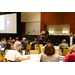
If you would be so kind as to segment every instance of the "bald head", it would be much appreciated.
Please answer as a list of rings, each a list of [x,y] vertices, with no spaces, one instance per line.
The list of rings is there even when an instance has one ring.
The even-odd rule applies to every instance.
[[[21,38],[23,39],[23,41],[27,39],[25,37]]]
[[[37,38],[35,38],[34,41],[37,41]]]

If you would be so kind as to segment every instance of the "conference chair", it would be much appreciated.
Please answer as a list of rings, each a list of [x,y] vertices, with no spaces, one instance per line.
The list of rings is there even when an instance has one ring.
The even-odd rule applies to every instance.
[[[35,51],[39,45],[40,44],[35,44],[34,47]]]
[[[55,55],[56,54],[60,55],[60,51],[55,51]]]
[[[38,50],[30,50],[30,54],[38,54]]]
[[[73,34],[74,35],[75,37],[75,34]]]
[[[65,56],[69,51],[69,49],[63,49],[63,56]]]
[[[57,35],[59,34],[55,34],[53,35]]]
[[[2,55],[2,51],[0,51],[0,55]]]
[[[29,52],[31,48],[31,44],[27,44],[26,51],[25,49],[26,52],[24,53],[29,54]]]
[[[38,54],[40,54],[41,50],[40,52],[40,47],[35,48],[38,50]]]
[[[70,45],[70,48],[72,48],[72,45]]]
[[[32,44],[32,42],[29,43]]]
[[[39,44],[40,51],[42,54],[42,50],[43,44]]]

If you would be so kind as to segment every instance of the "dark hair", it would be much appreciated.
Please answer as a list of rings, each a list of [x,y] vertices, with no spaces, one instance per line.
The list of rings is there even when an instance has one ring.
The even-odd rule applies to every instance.
[[[53,45],[54,44],[48,44],[50,45],[46,45],[45,48],[44,52],[45,54],[50,56],[51,55],[55,54],[55,49]]]
[[[46,41],[49,43],[51,43],[51,40],[49,39]]]
[[[11,44],[13,43],[7,42],[5,46],[5,51],[7,49],[11,49]]]

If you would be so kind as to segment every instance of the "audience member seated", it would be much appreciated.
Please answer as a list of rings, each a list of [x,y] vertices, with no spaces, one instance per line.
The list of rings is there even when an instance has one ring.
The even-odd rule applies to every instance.
[[[9,37],[9,41],[8,39],[7,42],[12,42],[12,37]]]
[[[12,39],[12,42],[14,46],[15,40],[16,39]]]
[[[25,37],[23,37],[21,41],[21,44],[25,39]]]
[[[65,39],[63,39],[61,44],[59,44],[59,49],[62,49],[62,53],[63,53],[63,49],[67,49],[68,48],[68,44],[67,44]]]
[[[7,42],[5,48],[4,53],[5,51],[5,55],[7,52],[8,51],[12,49],[13,49],[13,43],[9,42]]]
[[[40,62],[59,62],[59,55],[57,54],[55,54],[55,49],[53,45],[51,44],[49,44],[45,46],[45,49],[43,54],[41,54]]]
[[[68,54],[64,57],[63,62],[75,62],[75,45],[73,45],[73,47],[69,49],[69,50]]]
[[[37,39],[36,37],[32,43],[31,48],[31,50],[35,50],[34,49],[35,44],[39,44],[39,41],[38,43]]]
[[[5,58],[1,55],[0,56],[0,62],[6,62]]]
[[[25,60],[29,60],[30,59],[29,55],[27,58],[22,58],[20,53],[18,51],[20,50],[21,46],[18,44],[17,43],[14,47],[14,50],[10,50],[6,53],[5,58],[10,61],[13,62]]]
[[[51,44],[51,40],[49,39],[48,38],[47,43],[44,47],[43,45],[44,49],[43,47],[43,51],[44,53],[45,46]]]
[[[21,46],[22,45],[21,42],[20,42],[18,37],[16,37],[16,39],[14,40],[16,40],[14,44],[14,45],[19,44]]]
[[[5,48],[6,43],[6,39],[4,37],[1,42],[2,43],[2,47]]]
[[[22,50],[25,50],[28,43],[29,45],[29,42],[25,39],[27,38],[22,38],[25,40],[23,41],[22,42]]]
[[[65,39],[63,39],[61,44],[59,44],[59,45],[60,50],[63,46],[64,48],[68,47],[68,44],[67,44]]]

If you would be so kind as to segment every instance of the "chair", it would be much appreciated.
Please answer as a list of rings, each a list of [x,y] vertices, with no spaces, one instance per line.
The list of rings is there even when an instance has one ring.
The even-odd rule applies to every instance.
[[[5,54],[3,52],[3,57],[5,57]]]
[[[40,44],[35,44],[34,49],[36,50],[39,45]]]
[[[56,54],[60,55],[60,51],[55,51],[55,55]]]
[[[65,56],[69,51],[69,49],[63,49],[63,56]]]
[[[40,51],[42,54],[42,50],[43,44],[39,44]]]
[[[30,54],[38,54],[38,50],[30,50]]]
[[[73,34],[74,35],[75,37],[75,34]]]
[[[38,54],[40,54],[41,50],[40,52],[40,47],[36,47],[37,51],[38,49]]]
[[[32,44],[32,42],[29,43]]]
[[[57,35],[59,34],[55,34],[53,35]]]
[[[2,51],[0,51],[0,55],[2,55]]]
[[[27,44],[26,51],[28,55],[30,53],[28,53],[31,48],[31,44]]]
[[[70,45],[70,48],[72,48],[72,45]]]

